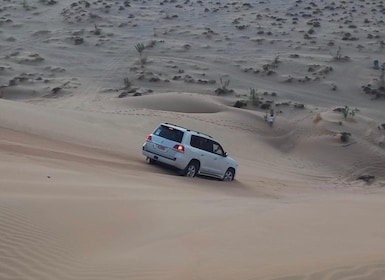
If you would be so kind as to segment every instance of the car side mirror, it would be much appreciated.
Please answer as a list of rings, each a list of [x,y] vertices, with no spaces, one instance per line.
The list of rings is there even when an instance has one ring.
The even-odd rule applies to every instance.
[[[228,156],[228,153],[226,152],[224,152],[223,156],[226,157]]]

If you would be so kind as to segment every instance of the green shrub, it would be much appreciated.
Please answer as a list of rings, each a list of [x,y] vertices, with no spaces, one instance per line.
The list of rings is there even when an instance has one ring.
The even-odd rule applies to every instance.
[[[145,49],[145,45],[142,43],[137,43],[135,46],[135,48],[139,54],[141,64],[143,65],[145,64],[147,59],[143,56],[143,52]]]
[[[354,117],[355,115],[355,110],[351,109],[347,106],[346,106],[341,110],[342,112],[345,120],[346,119],[347,119],[348,116]]]

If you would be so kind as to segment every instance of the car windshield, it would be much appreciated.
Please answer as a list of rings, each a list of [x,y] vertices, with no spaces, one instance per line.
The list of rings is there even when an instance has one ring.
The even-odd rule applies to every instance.
[[[167,139],[173,141],[180,143],[181,143],[183,136],[184,133],[181,131],[172,127],[164,126],[166,125],[161,125],[155,130],[154,135],[156,135]]]

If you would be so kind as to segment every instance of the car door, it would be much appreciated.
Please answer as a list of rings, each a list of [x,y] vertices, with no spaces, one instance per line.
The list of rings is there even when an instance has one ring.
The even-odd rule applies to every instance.
[[[210,140],[206,138],[195,135],[192,135],[190,145],[195,148],[195,153],[200,162],[200,173],[205,174],[212,174],[214,170],[211,170],[212,166],[212,160],[213,162],[212,153],[209,151],[212,150],[212,145],[210,148]]]
[[[210,139],[212,148],[211,154],[212,154],[210,162],[210,170],[216,175],[214,176],[222,177],[226,171],[228,166],[227,167],[227,162],[225,157],[225,153],[222,147],[218,142],[211,140]]]

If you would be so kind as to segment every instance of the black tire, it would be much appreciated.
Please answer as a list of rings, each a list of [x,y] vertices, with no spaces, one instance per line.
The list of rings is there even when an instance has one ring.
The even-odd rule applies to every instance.
[[[191,161],[184,170],[183,175],[187,177],[195,177],[197,174],[199,170],[199,164],[195,161]]]
[[[155,164],[156,162],[157,161],[151,158],[147,157],[146,160],[149,164]]]
[[[234,169],[230,168],[225,172],[225,173],[222,180],[225,181],[229,182],[234,180],[234,177],[235,173]]]

